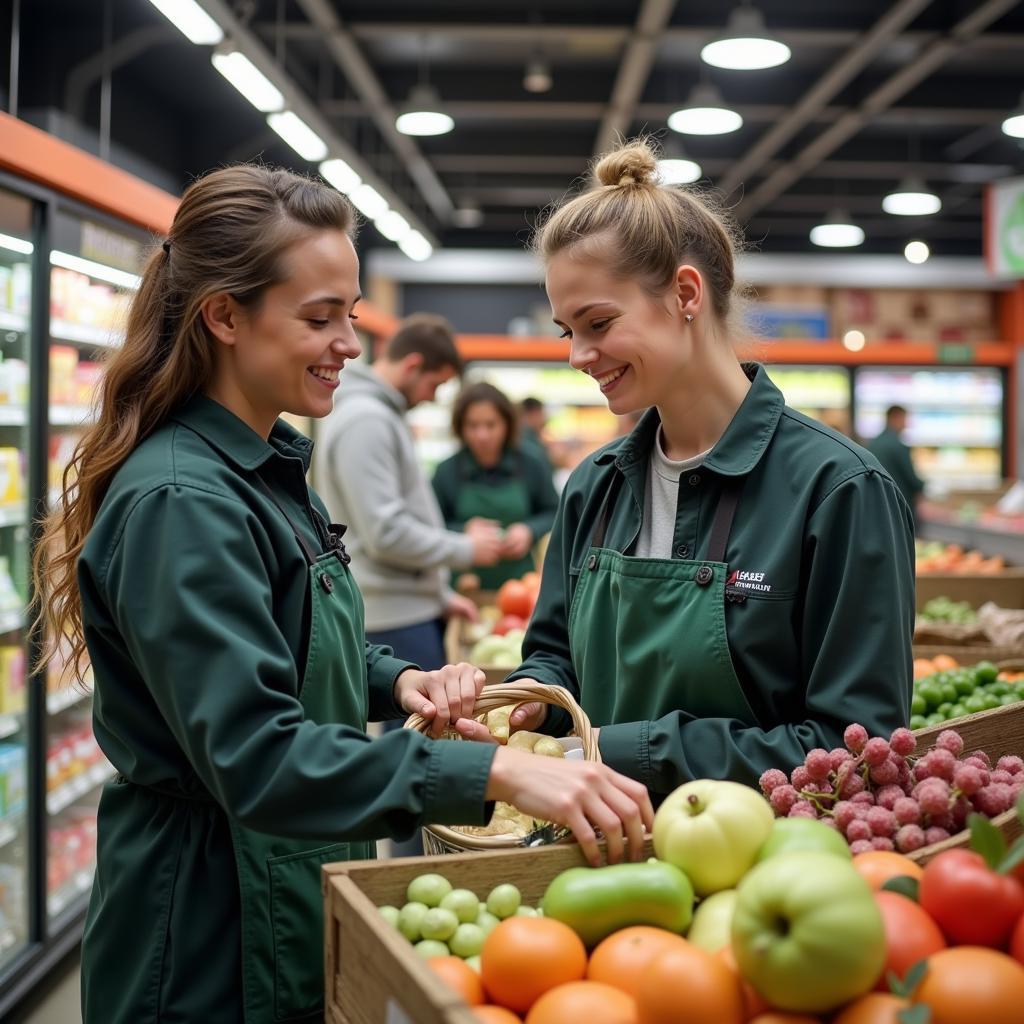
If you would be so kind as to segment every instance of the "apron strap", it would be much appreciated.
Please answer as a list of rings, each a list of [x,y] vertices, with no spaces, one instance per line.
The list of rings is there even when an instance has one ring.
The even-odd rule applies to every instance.
[[[717,505],[709,537],[706,560],[716,562],[726,562],[725,555],[735,513],[745,481],[745,476],[729,477],[725,483]]]
[[[613,478],[607,490],[596,521],[591,538],[591,547],[598,548],[603,548],[609,519],[624,478],[622,472],[616,469],[613,473]]]
[[[311,566],[315,565],[318,559],[318,555],[309,544],[302,534],[293,520],[283,508],[265,481],[256,473],[253,477],[257,485],[279,511],[288,524],[301,548],[308,565]]]

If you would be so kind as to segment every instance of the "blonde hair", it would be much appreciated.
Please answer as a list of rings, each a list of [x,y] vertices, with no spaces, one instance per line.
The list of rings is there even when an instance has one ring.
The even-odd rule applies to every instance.
[[[73,679],[84,682],[86,651],[76,573],[79,556],[114,475],[139,444],[210,380],[214,364],[214,345],[201,316],[202,305],[210,296],[226,291],[247,309],[257,310],[266,290],[286,279],[285,250],[318,230],[338,230],[353,235],[356,216],[347,198],[325,184],[283,170],[250,165],[221,168],[194,182],[183,194],[167,240],[151,253],[129,311],[124,343],[107,362],[100,387],[97,422],[82,437],[64,474],[60,501],[46,518],[33,561],[34,591],[39,610],[35,626],[43,628],[40,668],[52,659],[65,637],[70,650],[68,668]]]
[[[658,176],[658,154],[650,140],[639,137],[601,156],[592,168],[592,188],[556,207],[537,229],[531,246],[544,263],[563,250],[573,250],[583,258],[605,264],[614,276],[639,280],[654,294],[668,287],[681,263],[691,263],[701,271],[710,294],[714,312],[724,324],[733,320],[737,289],[734,270],[735,256],[741,247],[740,235],[728,214],[708,191],[660,184]]]

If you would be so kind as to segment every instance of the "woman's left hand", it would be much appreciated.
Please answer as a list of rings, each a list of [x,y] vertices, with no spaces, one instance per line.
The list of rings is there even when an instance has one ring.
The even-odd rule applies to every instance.
[[[533,534],[531,529],[523,523],[516,523],[506,528],[503,545],[503,554],[508,559],[516,559],[524,557],[529,551],[533,543]]]
[[[485,673],[466,662],[447,666],[435,671],[425,672],[410,668],[400,674],[394,685],[395,702],[409,714],[416,713],[431,722],[429,734],[435,738],[439,737],[450,723],[472,715],[476,700],[486,681]]]

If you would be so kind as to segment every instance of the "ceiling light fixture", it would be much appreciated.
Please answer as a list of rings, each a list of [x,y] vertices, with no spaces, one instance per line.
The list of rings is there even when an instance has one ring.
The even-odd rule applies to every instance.
[[[385,213],[389,207],[387,200],[375,189],[367,183],[362,183],[349,194],[350,200],[367,219],[374,221]]]
[[[265,113],[279,111],[285,106],[283,94],[243,53],[234,49],[219,49],[212,54],[211,62],[218,72],[226,79],[259,111]]]
[[[842,344],[847,350],[855,352],[864,349],[866,342],[866,338],[863,332],[859,330],[853,329],[846,332],[842,338]]]
[[[476,203],[470,202],[466,202],[460,207],[454,210],[452,217],[453,223],[458,227],[466,229],[472,229],[480,226],[484,219],[484,214],[480,207]]]
[[[323,161],[319,166],[320,174],[341,193],[349,194],[361,184],[362,180],[359,174],[355,171],[343,160],[339,158],[334,158]]]
[[[268,125],[297,153],[304,159],[310,162],[319,162],[327,157],[329,150],[324,140],[293,112],[289,110],[278,113],[270,113],[267,118]]]
[[[195,45],[216,45],[225,37],[223,31],[217,22],[194,0],[150,0],[151,4],[161,13]]]
[[[864,230],[852,223],[850,218],[844,211],[835,210],[820,224],[812,228],[810,232],[810,239],[813,244],[823,247],[836,248],[856,247],[864,241]]]
[[[920,177],[907,177],[902,180],[895,190],[884,197],[882,203],[883,210],[891,215],[910,216],[925,216],[939,212],[942,205],[939,196],[927,188],[925,183]]]
[[[19,254],[28,255],[32,254],[34,250],[34,246],[31,241],[0,233],[0,248]]]
[[[390,241],[398,242],[410,232],[411,228],[407,220],[400,214],[393,210],[388,209],[381,215],[374,220],[374,224],[380,234]]]
[[[755,8],[746,4],[733,11],[722,35],[703,47],[700,54],[702,60],[709,65],[729,70],[759,70],[775,67],[787,62],[791,56],[790,48],[767,32],[762,14]]]
[[[140,276],[65,252],[57,250],[51,250],[49,258],[50,265],[74,271],[115,285],[126,289],[137,290],[141,281]]]
[[[1004,134],[1010,137],[1020,139],[1024,139],[1024,95],[1022,95],[1015,111],[1002,122],[1001,128]]]
[[[395,125],[398,131],[408,136],[433,136],[445,134],[454,129],[454,119],[443,111],[441,101],[437,91],[428,85],[421,84],[413,87],[407,102],[396,119]]]
[[[685,106],[671,114],[668,119],[669,128],[682,134],[703,135],[713,135],[726,134],[737,130],[743,125],[743,119],[739,113],[725,106],[725,102],[718,90],[711,83],[701,83],[694,87]]]
[[[918,240],[914,240],[907,243],[904,249],[904,255],[908,262],[915,264],[922,264],[927,261],[930,256],[930,248],[925,242]]]
[[[546,61],[539,57],[532,59],[527,63],[522,84],[525,90],[532,93],[543,93],[548,91],[552,88],[553,80],[549,65]]]
[[[671,185],[688,184],[698,180],[702,174],[702,167],[694,161],[683,158],[665,158],[657,161],[657,169],[660,182],[665,185]]]
[[[429,242],[419,231],[412,230],[398,242],[398,246],[409,258],[419,262],[427,259],[433,254],[433,248]]]

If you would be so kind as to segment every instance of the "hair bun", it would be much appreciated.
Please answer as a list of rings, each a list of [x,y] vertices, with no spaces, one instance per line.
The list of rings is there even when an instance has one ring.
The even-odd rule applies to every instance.
[[[657,156],[647,141],[637,140],[607,153],[599,160],[594,169],[594,177],[600,186],[657,185]]]

